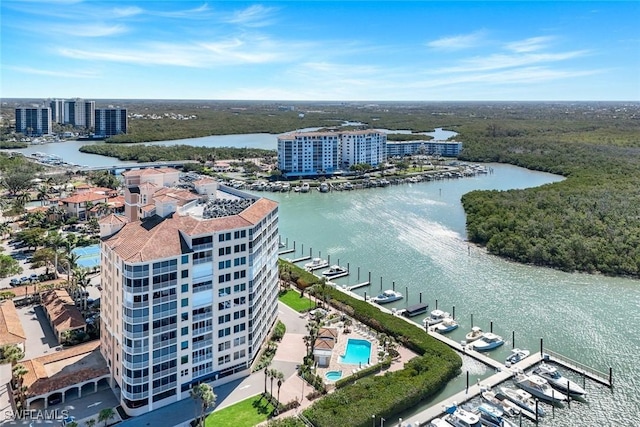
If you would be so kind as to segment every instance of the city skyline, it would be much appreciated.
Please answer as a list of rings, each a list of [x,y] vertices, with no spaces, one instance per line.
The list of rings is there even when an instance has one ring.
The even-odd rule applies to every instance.
[[[45,1],[10,1],[2,1],[2,68],[0,88],[4,98],[169,99],[272,100],[311,101],[335,100],[354,101],[524,101],[528,100],[633,101],[640,99],[640,31],[636,23],[640,15],[638,2],[384,2],[380,1],[344,2],[171,2],[139,1],[87,2],[71,0]]]

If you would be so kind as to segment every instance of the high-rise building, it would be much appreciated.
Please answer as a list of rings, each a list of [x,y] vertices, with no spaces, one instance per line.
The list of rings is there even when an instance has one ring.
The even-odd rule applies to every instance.
[[[62,99],[56,99],[54,100],[50,100],[49,105],[51,109],[52,122],[61,124],[65,124],[64,113],[64,107],[65,101]]]
[[[374,167],[383,162],[386,157],[386,133],[372,130],[363,130],[361,131],[335,132],[296,132],[283,135],[278,138],[278,168],[286,175],[307,175],[330,174],[341,169],[347,169],[352,165],[360,163],[367,163]]]
[[[51,109],[47,107],[20,107],[15,109],[16,127],[16,132],[22,133],[29,136],[38,136],[48,134],[50,134],[52,130]]]
[[[368,164],[374,167],[384,162],[386,155],[386,151],[387,137],[385,133],[373,130],[361,130],[341,133],[341,166],[346,169],[355,164]]]
[[[99,108],[95,110],[95,128],[94,132],[96,136],[109,137],[123,133],[127,133],[127,110],[124,108]]]
[[[283,174],[288,175],[312,175],[328,173],[332,173],[339,168],[339,143],[340,141],[338,133],[324,132],[297,132],[283,135],[278,138],[278,167]]]
[[[122,407],[127,414],[136,416],[188,397],[193,384],[211,381],[215,387],[250,374],[250,364],[258,355],[277,316],[277,292],[278,208],[276,202],[254,196],[222,185],[207,177],[193,183],[197,194],[170,186],[178,182],[178,171],[166,168],[125,172],[126,216],[109,215],[100,221],[102,298],[101,303],[101,351],[110,369],[112,387],[118,392]]]
[[[87,129],[94,128],[95,124],[95,101],[88,101],[79,98],[64,102],[64,124],[70,124],[76,127],[83,127]]]

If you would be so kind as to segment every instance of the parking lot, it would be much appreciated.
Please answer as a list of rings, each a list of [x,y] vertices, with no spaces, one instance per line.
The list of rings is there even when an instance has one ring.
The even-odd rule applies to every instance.
[[[29,278],[33,275],[38,276],[46,272],[46,267],[31,268],[31,256],[33,255],[33,251],[28,251],[27,248],[18,248],[14,245],[11,245],[4,241],[1,245],[5,248],[2,253],[11,256],[18,261],[23,270],[23,272],[19,274],[5,278],[0,279],[0,289],[11,288],[11,279],[19,279],[24,277]],[[32,283],[30,279],[28,283]]]
[[[30,359],[63,349],[58,343],[42,306],[38,305],[31,305],[25,307],[17,308],[18,314],[27,338],[25,345],[25,359]]]

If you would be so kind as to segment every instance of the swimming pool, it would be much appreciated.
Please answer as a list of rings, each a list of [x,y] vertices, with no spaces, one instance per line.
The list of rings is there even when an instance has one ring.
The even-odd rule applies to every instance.
[[[330,381],[336,381],[342,378],[342,371],[330,371],[325,374],[325,378]]]
[[[371,347],[371,343],[365,340],[349,338],[347,343],[346,350],[344,355],[340,356],[339,361],[340,363],[349,364],[366,364],[370,362]]]

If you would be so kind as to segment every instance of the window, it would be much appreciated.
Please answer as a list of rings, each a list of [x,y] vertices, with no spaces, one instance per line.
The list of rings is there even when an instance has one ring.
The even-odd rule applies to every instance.
[[[224,261],[219,261],[219,265],[218,268],[221,269],[230,268],[231,266],[231,260],[228,260]]]
[[[181,301],[181,307],[187,307],[189,303],[188,300],[188,298],[183,298]]]
[[[181,286],[181,290],[184,294],[185,293],[189,291],[189,285],[187,284],[182,284]]]
[[[246,285],[245,283],[241,283],[243,284],[234,285],[234,293],[242,292],[246,290]]]
[[[242,271],[238,271],[234,272],[234,279],[236,279],[236,280],[241,278],[245,278],[246,276],[246,270],[240,270]]]
[[[230,349],[231,345],[231,343],[230,341],[226,341],[218,344],[218,351],[222,351]]]
[[[182,313],[181,316],[181,320],[186,321],[187,321],[189,317],[188,313]]]
[[[243,324],[235,325],[234,328],[234,333],[238,333],[246,330],[246,324],[242,323]]]
[[[181,278],[188,278],[189,276],[189,271],[187,270],[182,270],[181,273]]]
[[[218,332],[219,338],[221,338],[227,336],[231,334],[231,332],[230,328],[223,328],[225,329],[220,329]]]
[[[238,337],[234,339],[234,347],[245,344],[246,340],[246,337],[244,336],[240,337]]]
[[[222,297],[227,296],[231,294],[231,287],[225,287],[219,289],[219,297]]]
[[[223,365],[221,364],[229,363],[231,359],[230,360],[230,355],[226,355],[218,358],[218,365]]]
[[[218,324],[221,324],[229,322],[231,319],[231,315],[229,314],[224,314],[226,315],[219,316],[218,320]]]
[[[188,348],[188,341],[182,341],[181,344],[181,349],[183,350]]]
[[[189,256],[187,255],[183,255],[181,258],[181,263],[183,264],[187,264],[189,261]]]
[[[245,265],[246,263],[246,257],[241,257],[239,258],[235,258],[234,261],[234,266]]]
[[[187,364],[189,359],[189,356],[187,355],[185,355],[181,357],[181,364]]]
[[[234,253],[242,252],[246,251],[246,244],[244,243],[238,245],[234,245]]]
[[[226,273],[228,274],[219,275],[218,281],[219,283],[223,283],[231,280],[231,275],[230,273]],[[235,273],[234,274],[235,276]]]
[[[219,255],[220,256],[228,255],[231,254],[231,246],[227,246],[229,247],[221,247],[218,249]]]
[[[189,328],[187,327],[182,327],[181,330],[181,335],[183,336],[188,335],[189,331],[188,333]]]
[[[238,320],[238,319],[246,317],[246,310],[239,310],[241,311],[234,312],[234,320]]]
[[[246,352],[244,349],[236,352],[234,352],[234,360],[236,360],[242,358],[246,356]]]

